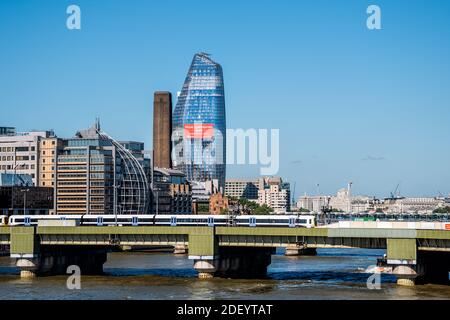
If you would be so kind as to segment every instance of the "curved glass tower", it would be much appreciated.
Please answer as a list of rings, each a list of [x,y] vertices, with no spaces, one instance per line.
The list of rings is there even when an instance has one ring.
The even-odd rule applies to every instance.
[[[209,54],[201,53],[196,53],[193,59],[173,113],[173,133],[172,140],[174,144],[172,156],[174,167],[184,172],[189,181],[202,182],[209,180],[217,179],[223,193],[225,184],[226,149],[226,124],[225,109],[224,88],[222,67],[210,58]]]

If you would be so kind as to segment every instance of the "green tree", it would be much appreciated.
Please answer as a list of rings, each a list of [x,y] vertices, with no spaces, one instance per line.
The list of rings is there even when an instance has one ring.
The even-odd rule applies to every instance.
[[[201,213],[209,213],[209,206],[208,204],[200,203],[198,205],[198,212]]]
[[[450,213],[450,207],[448,206],[444,207],[441,207],[434,210],[433,213]]]
[[[266,204],[262,204],[264,205],[259,206],[254,209],[253,213],[257,215],[267,215],[274,211],[273,210],[273,209],[266,205]]]

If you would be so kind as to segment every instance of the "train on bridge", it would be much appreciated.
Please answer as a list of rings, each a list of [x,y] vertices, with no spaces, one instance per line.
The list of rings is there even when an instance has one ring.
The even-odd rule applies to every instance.
[[[107,214],[103,215],[31,215],[27,216],[21,215],[13,215],[9,217],[4,216],[0,216],[0,225],[19,226],[32,226],[47,221],[75,221],[76,225],[83,226],[221,226],[254,227],[289,227],[293,228],[298,227],[311,228],[316,226],[315,216],[311,215],[257,215],[253,216],[247,215],[234,216],[226,215],[116,215]]]

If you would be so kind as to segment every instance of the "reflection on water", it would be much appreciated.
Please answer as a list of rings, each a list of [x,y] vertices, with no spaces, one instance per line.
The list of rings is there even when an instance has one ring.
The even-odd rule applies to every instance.
[[[177,256],[165,253],[110,253],[104,266],[105,276],[82,276],[81,290],[67,290],[66,285],[66,276],[42,277],[30,280],[23,280],[18,277],[18,271],[9,257],[0,257],[0,299],[450,299],[450,287],[446,286],[428,285],[412,287],[400,287],[395,284],[395,277],[383,274],[381,290],[368,290],[365,284],[369,275],[363,272],[368,266],[376,263],[376,258],[383,254],[384,250],[342,249],[318,249],[318,256],[286,257],[280,252],[273,256],[267,279],[256,280],[216,279],[198,281],[196,272],[192,267],[192,261],[185,256]]]

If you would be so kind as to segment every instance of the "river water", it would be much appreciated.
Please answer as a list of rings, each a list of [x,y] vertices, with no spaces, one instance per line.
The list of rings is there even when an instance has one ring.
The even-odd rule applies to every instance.
[[[192,268],[193,262],[187,256],[161,252],[146,252],[110,253],[104,266],[105,276],[81,276],[81,290],[68,290],[66,284],[67,276],[51,276],[25,280],[19,279],[19,272],[9,257],[0,257],[0,300],[11,299],[277,299],[450,299],[450,286],[424,285],[413,287],[400,287],[395,284],[395,277],[388,275],[381,275],[381,289],[369,290],[366,285],[367,279],[370,275],[364,272],[367,267],[376,263],[376,258],[383,255],[384,250],[348,249],[318,249],[318,256],[285,257],[281,251],[272,256],[272,263],[268,270],[268,278],[259,280],[238,280],[226,279],[198,280],[196,271]]]

